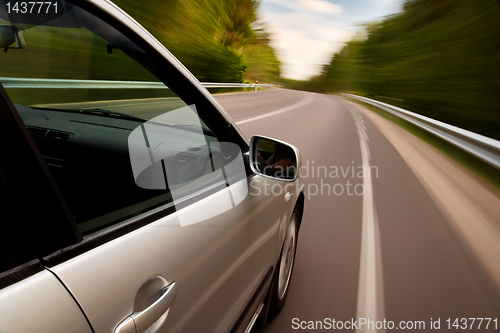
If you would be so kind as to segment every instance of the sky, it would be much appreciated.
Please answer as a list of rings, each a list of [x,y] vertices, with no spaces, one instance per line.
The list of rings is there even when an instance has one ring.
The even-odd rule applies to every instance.
[[[320,73],[323,65],[329,62],[333,54],[337,52],[361,29],[360,24],[379,20],[388,15],[400,12],[403,0],[261,0],[259,12],[260,21],[265,23],[265,28],[271,35],[271,44],[274,48],[281,63],[282,76],[291,79],[305,80]]]

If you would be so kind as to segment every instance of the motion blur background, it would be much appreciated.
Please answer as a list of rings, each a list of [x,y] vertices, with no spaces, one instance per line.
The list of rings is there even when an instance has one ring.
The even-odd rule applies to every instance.
[[[202,82],[243,82],[276,83],[288,88],[326,93],[344,91],[378,99],[493,138],[500,139],[500,93],[500,2],[496,0],[469,1],[463,0],[352,1],[334,1],[306,0],[302,1],[214,0],[151,0],[146,2],[134,0],[115,0],[117,4],[128,12],[157,37]],[[329,59],[319,59],[316,68],[310,67],[310,73],[292,72],[304,63],[304,57],[294,62],[293,43],[297,57],[300,50],[314,60],[317,53],[329,54]],[[313,24],[331,25],[331,30],[312,29],[308,32],[317,43],[299,45],[303,37],[298,30],[294,33],[293,27],[309,26]],[[347,14],[355,17],[347,31],[335,28],[336,20],[342,22]],[[289,36],[274,21],[285,17],[282,13],[292,13],[287,24]],[[308,10],[316,10],[317,18],[298,15]],[[292,51],[285,54],[284,49],[279,49],[280,44],[287,43]],[[320,44],[321,39],[335,42]],[[362,21],[370,18],[370,12],[373,21]]]
[[[293,318],[313,321],[331,318],[348,321],[375,310],[376,317],[396,321],[425,321],[429,327],[430,319],[450,319],[498,318],[500,308],[500,169],[411,124],[387,112],[353,103],[337,95],[342,92],[363,96],[394,105],[499,140],[500,134],[500,0],[113,0],[164,44],[201,82],[223,82],[271,84],[288,89],[266,89],[236,94],[223,94],[230,88],[209,88],[247,137],[259,134],[286,141],[300,149],[303,165],[329,168],[362,166],[369,163],[381,172],[375,177],[356,177],[348,172],[342,176],[301,176],[308,194],[298,244],[294,272],[287,303],[280,315],[264,328],[264,332],[290,332]],[[106,101],[113,111],[139,116],[150,105],[165,112],[152,98],[173,97],[171,90],[143,89],[60,89],[8,87],[9,79],[152,81],[158,80],[118,49],[110,53],[108,42],[84,29],[58,29],[49,25],[26,28],[26,48],[2,53],[0,77],[12,100],[23,105],[40,105]],[[373,193],[365,196],[329,193],[336,186],[363,184],[369,179]],[[373,208],[372,239],[367,237],[366,206]],[[373,254],[369,276],[365,256],[369,252]],[[500,144],[495,141],[497,161]],[[498,332],[498,326],[492,326],[488,330]],[[484,326],[473,329],[484,333]]]

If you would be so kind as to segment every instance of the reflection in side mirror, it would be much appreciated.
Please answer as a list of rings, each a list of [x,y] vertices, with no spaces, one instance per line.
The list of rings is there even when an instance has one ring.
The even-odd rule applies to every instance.
[[[256,173],[270,177],[291,181],[295,179],[298,173],[298,149],[282,141],[265,137],[255,136],[251,138],[250,149],[251,168]]]
[[[26,45],[24,38],[24,30],[17,26],[0,25],[0,47],[7,51],[8,48],[21,49],[25,49]]]

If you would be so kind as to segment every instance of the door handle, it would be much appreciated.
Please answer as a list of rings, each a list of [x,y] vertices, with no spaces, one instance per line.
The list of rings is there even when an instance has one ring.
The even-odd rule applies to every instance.
[[[115,328],[114,333],[142,333],[154,323],[167,311],[174,299],[178,288],[176,283],[174,281],[162,289],[162,295],[152,304],[142,311],[134,313],[127,317]]]

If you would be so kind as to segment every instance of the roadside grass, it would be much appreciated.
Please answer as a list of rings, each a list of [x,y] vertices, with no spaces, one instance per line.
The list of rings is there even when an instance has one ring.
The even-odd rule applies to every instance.
[[[363,106],[391,121],[434,147],[476,174],[485,180],[499,190],[500,190],[500,170],[481,160],[442,139],[441,139],[419,127],[386,111],[385,111],[374,106],[354,99],[345,97],[347,99]]]

